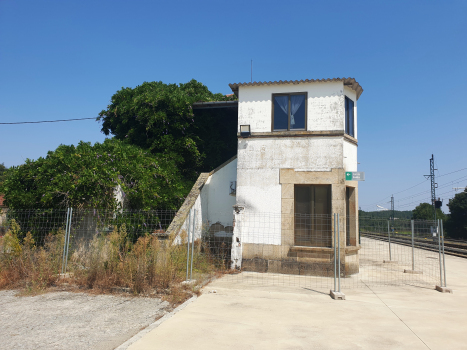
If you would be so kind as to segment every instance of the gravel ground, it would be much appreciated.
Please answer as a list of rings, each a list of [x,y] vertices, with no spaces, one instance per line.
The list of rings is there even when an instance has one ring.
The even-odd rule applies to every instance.
[[[0,291],[0,348],[5,349],[96,349],[101,350],[114,349],[138,332],[171,310],[169,303],[154,298],[129,297],[106,295],[91,295],[83,293],[61,292],[56,292],[30,297],[16,296],[17,291]]]

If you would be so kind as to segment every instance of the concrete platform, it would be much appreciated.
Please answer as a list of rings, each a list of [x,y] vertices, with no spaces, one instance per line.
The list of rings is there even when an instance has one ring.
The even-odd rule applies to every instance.
[[[342,290],[346,296],[346,300],[337,302],[330,297],[328,289],[319,289],[296,286],[263,285],[243,283],[227,278],[222,278],[204,287],[202,296],[130,346],[131,350],[167,349],[180,349],[336,349],[467,349],[467,336],[465,330],[467,323],[467,259],[446,256],[447,285],[454,290],[454,294],[437,292],[434,285],[430,288],[410,286],[396,287],[368,287]],[[214,289],[217,293],[208,293]]]

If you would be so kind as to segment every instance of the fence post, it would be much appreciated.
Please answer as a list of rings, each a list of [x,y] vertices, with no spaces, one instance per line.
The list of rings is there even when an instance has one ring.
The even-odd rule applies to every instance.
[[[439,255],[440,277],[440,285],[435,287],[437,288],[435,289],[443,293],[452,293],[452,290],[446,287],[445,265],[444,250],[444,235],[442,223],[442,220],[438,219],[437,222],[438,244],[439,250]],[[443,269],[444,271],[444,287],[443,284]],[[440,253],[442,249],[443,253]],[[440,222],[441,220],[441,224],[440,226]]]
[[[414,264],[414,220],[411,220],[411,224],[412,238],[412,270],[415,271]]]
[[[441,246],[441,233],[439,227],[439,218],[436,223],[437,224],[436,229],[438,235],[438,239],[439,257],[440,277],[440,284],[441,288],[443,286],[442,265]]]
[[[345,295],[341,292],[340,273],[340,262],[341,264],[340,255],[340,231],[339,226],[340,223],[339,218],[339,214],[334,213],[334,232],[333,230],[334,236],[334,290],[330,290],[330,295],[333,299],[338,300],[345,300]],[[338,289],[336,283],[336,279],[338,279]]]
[[[68,229],[68,236],[66,240],[66,254],[65,259],[64,272],[62,273],[66,274],[68,257],[69,247],[69,243],[71,232],[71,228],[72,218],[73,208],[70,208],[69,220]]]
[[[389,251],[389,260],[392,261],[391,246],[390,228],[390,222],[388,219],[388,235]]]
[[[338,292],[341,293],[341,284],[340,277],[341,279],[340,272],[341,261],[340,242],[340,226],[339,213],[337,213],[337,227],[338,245]]]
[[[444,243],[444,237],[443,222],[444,221],[440,220],[441,228],[441,233],[440,231],[442,242],[442,249],[443,261],[443,265],[444,283],[444,287],[447,287],[446,282],[446,273],[445,260]]]
[[[336,253],[337,249],[336,230],[336,215],[334,212],[334,291],[336,291],[337,283],[336,279],[337,271],[337,257]]]
[[[68,232],[69,216],[69,214],[70,208],[67,208],[66,219],[66,225],[64,241],[63,251],[62,264],[61,272],[63,275],[64,271],[65,262],[66,248]]]
[[[188,276],[189,278],[189,269],[190,251],[190,239],[191,221],[191,209],[188,213],[188,217],[187,234],[187,257],[186,276],[186,281],[189,281]]]
[[[192,276],[193,265],[194,247],[195,236],[196,224],[196,209],[194,209],[193,223],[192,238],[192,242],[191,259],[190,277],[190,281],[191,281],[193,277]]]

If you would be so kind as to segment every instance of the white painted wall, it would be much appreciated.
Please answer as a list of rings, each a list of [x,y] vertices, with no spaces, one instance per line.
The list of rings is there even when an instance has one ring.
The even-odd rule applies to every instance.
[[[201,191],[202,198],[207,204],[204,210],[207,210],[207,220],[212,224],[218,222],[225,226],[232,226],[233,220],[233,207],[236,203],[236,197],[229,195],[231,181],[237,181],[237,159],[234,159],[223,167],[219,169],[209,177]]]
[[[238,141],[237,187],[237,204],[245,208],[238,227],[234,235],[241,233],[243,243],[281,244],[281,226],[280,222],[281,206],[281,187],[279,178],[280,168],[286,168],[305,171],[330,171],[334,168],[343,168],[349,171],[357,171],[357,146],[344,140],[343,136],[327,137],[274,137],[272,133],[270,138],[243,138]],[[272,93],[307,92],[307,131],[324,131],[345,130],[345,95],[355,102],[355,137],[357,133],[356,92],[339,82],[315,82],[295,84],[252,86],[241,86],[239,90],[239,125],[249,124],[252,132],[272,132]],[[273,225],[259,225],[260,221],[269,215]]]
[[[122,210],[124,208],[125,194],[120,184],[119,184],[115,187],[114,188],[114,198]]]
[[[242,238],[244,243],[258,243],[259,240],[269,244],[281,244],[281,227],[280,223],[281,205],[281,186],[279,176],[281,168],[288,168],[305,171],[331,171],[332,168],[343,168],[343,137],[314,137],[310,138],[302,137],[294,138],[272,137],[270,138],[262,138],[240,139],[238,143],[237,188],[237,204],[244,207],[245,215],[243,219]],[[269,215],[268,223],[274,222],[274,225],[255,225]]]
[[[343,82],[317,82],[311,83],[279,85],[247,86],[240,87],[239,94],[239,125],[249,124],[251,128],[251,132],[271,132],[272,100],[272,94],[277,93],[307,92],[308,97],[307,104],[307,130],[312,131],[335,130],[344,130],[344,117],[345,113],[344,98],[344,87]]]
[[[201,238],[203,226],[203,222],[207,221],[205,220],[206,213],[202,209],[202,198],[199,194],[189,213],[187,217],[181,227],[179,233],[174,240],[174,244],[182,244],[187,242],[181,242],[180,232],[185,231],[187,234],[190,242],[193,242],[193,236],[195,240]]]
[[[265,213],[281,213],[281,186],[279,180],[279,169],[287,168],[305,171],[331,171],[332,168],[343,168],[343,146],[342,137],[323,137],[273,138],[264,138],[240,139],[238,143],[237,204],[244,206],[247,210]]]
[[[343,145],[343,153],[344,157],[343,162],[345,171],[353,171],[351,172],[357,171],[358,166],[357,159],[357,145],[354,144],[348,141],[344,140]]]
[[[232,226],[234,217],[233,212],[233,207],[236,203],[236,197],[229,195],[230,181],[237,181],[237,159],[234,159],[223,167],[208,177],[208,178],[190,211],[190,214],[183,224],[181,229],[187,231],[190,226],[190,232],[192,232],[193,226],[193,220],[196,216],[194,239],[200,238],[203,230],[209,229],[210,225],[220,222],[223,226]],[[231,235],[232,233],[223,232],[226,235]],[[222,231],[215,234],[223,235]],[[189,220],[191,221],[189,226]]]

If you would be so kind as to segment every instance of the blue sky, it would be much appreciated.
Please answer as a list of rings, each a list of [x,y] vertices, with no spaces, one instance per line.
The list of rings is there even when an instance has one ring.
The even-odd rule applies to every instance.
[[[360,184],[359,199],[362,210],[374,210],[377,204],[388,207],[391,194],[395,195],[396,209],[409,210],[430,198],[429,181],[424,182],[423,174],[429,174],[429,159],[434,153],[438,176],[457,171],[439,178],[439,193],[446,203],[455,193],[452,187],[467,186],[467,115],[465,106],[467,87],[467,1],[332,1],[297,1],[289,2],[253,1],[48,1],[22,1],[0,0],[0,122],[30,121],[94,117],[107,106],[111,96],[122,87],[134,87],[145,81],[186,82],[193,78],[204,83],[213,92],[231,93],[227,83],[250,81],[250,59],[254,65],[253,80],[289,80],[313,78],[354,77],[365,90],[358,102],[359,171],[366,171],[366,181]],[[0,161],[8,166],[22,164],[26,158],[35,159],[62,144],[75,144],[81,140],[93,142],[105,140],[97,121],[88,121],[25,125],[0,125]]]

